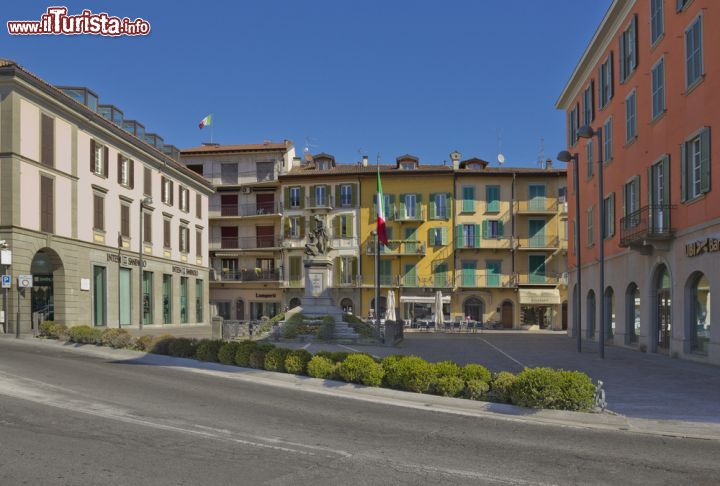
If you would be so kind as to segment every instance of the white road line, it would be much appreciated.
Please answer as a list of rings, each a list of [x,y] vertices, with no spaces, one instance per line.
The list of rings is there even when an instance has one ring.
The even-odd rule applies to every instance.
[[[302,349],[306,350],[310,347],[311,343],[308,343],[303,346],[302,345]]]
[[[481,340],[511,360],[518,364],[524,368],[525,366],[524,364],[513,357],[498,347],[489,342],[483,338],[481,338]]]
[[[356,353],[363,353],[363,351],[351,347],[346,345],[340,344],[338,344],[338,346],[349,350]],[[380,357],[376,355],[372,354],[371,355],[372,357],[376,359],[380,359]]]

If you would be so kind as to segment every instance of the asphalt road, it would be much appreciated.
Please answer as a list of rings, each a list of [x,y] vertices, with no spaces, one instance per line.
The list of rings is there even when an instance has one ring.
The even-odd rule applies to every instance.
[[[266,484],[276,485],[335,484],[718,484],[720,480],[720,442],[572,428],[452,415],[245,383],[170,367],[150,365],[141,360],[111,361],[57,348],[1,340],[0,345],[0,485],[99,484],[185,484],[189,485]]]

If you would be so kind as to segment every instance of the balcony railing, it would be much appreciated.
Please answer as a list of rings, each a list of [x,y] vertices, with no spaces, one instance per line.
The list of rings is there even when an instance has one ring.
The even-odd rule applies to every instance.
[[[539,198],[535,198],[528,200],[515,201],[515,211],[519,213],[541,213],[558,212],[558,200],[555,198],[541,197]]]
[[[306,196],[306,203],[305,201],[306,208],[313,209],[330,209],[334,207],[334,198],[331,194],[326,194],[325,198],[317,198],[313,195],[309,196]]]
[[[410,288],[451,288],[451,279],[449,273],[446,273],[423,277],[412,275],[399,276],[399,283],[401,287]]]
[[[281,280],[281,275],[279,270],[267,270],[254,269],[250,270],[230,271],[217,271],[213,272],[213,281],[244,282],[267,281],[277,281]]]
[[[512,244],[513,238],[509,236],[485,237],[480,236],[475,238],[476,237],[465,236],[461,235],[456,243],[456,249],[508,249],[512,248]]]
[[[425,220],[425,208],[419,204],[415,206],[414,211],[408,211],[407,207],[403,210],[401,206],[395,213],[395,220],[401,222],[416,222]]]
[[[276,215],[281,213],[281,208],[279,203],[272,201],[270,202],[239,204],[212,204],[209,208],[209,217],[240,217],[264,215]]]
[[[562,274],[548,273],[543,274],[539,273],[516,273],[513,277],[514,283],[517,285],[557,285],[564,282]]]
[[[537,234],[529,237],[520,237],[516,239],[519,249],[554,249],[559,247],[559,239],[557,235]]]
[[[380,250],[380,255],[419,255],[417,256],[425,255],[426,251],[425,244],[418,241],[404,240],[389,240],[387,245],[381,245]],[[375,255],[375,243],[366,243],[366,255]]]
[[[620,246],[626,247],[643,241],[664,240],[672,238],[674,234],[674,230],[671,225],[671,214],[675,206],[671,205],[648,205],[620,219]]]
[[[511,274],[504,274],[494,273],[483,270],[469,270],[463,269],[456,272],[456,284],[458,287],[475,288],[500,288],[513,286],[513,279]]]
[[[215,240],[210,242],[210,250],[227,249],[253,249],[272,248],[279,247],[282,240],[279,236],[268,236],[240,237],[222,237],[219,241]]]

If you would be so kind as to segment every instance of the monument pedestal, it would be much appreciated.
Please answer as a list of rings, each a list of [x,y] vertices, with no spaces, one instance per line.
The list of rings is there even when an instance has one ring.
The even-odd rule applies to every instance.
[[[330,315],[338,322],[342,322],[342,310],[333,305],[329,292],[331,271],[333,264],[332,259],[325,256],[316,256],[305,260],[304,264],[305,270],[305,293],[302,302],[302,314],[309,316],[321,316]]]

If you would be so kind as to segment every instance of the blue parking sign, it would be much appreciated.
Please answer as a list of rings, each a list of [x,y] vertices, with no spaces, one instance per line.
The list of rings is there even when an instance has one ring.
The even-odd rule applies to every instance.
[[[9,275],[2,275],[2,284],[1,288],[11,288],[11,276]]]

